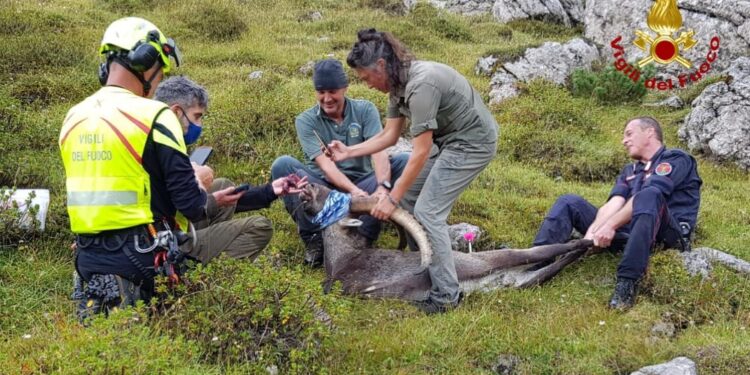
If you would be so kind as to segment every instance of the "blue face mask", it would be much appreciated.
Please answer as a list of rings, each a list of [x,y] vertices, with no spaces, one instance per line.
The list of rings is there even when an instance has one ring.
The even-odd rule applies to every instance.
[[[193,144],[197,141],[200,136],[202,131],[202,127],[190,121],[184,113],[183,115],[188,122],[188,128],[187,132],[184,136],[184,140],[187,145]]]

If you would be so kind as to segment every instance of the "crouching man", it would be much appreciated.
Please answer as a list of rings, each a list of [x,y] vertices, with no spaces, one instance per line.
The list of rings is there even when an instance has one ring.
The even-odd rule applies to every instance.
[[[599,209],[578,195],[564,195],[558,199],[546,216],[534,241],[534,246],[567,242],[573,229],[585,234],[585,239],[593,239],[596,248],[608,248],[625,251],[617,269],[617,282],[609,304],[611,308],[624,310],[633,306],[636,299],[638,283],[646,270],[651,252],[657,242],[667,247],[689,250],[690,235],[695,225],[700,203],[700,189],[702,182],[697,171],[697,163],[692,156],[679,149],[668,149],[663,145],[662,131],[658,122],[650,117],[639,117],[626,122],[622,143],[635,163],[626,165],[618,177],[607,202]]]
[[[298,193],[305,182],[290,183],[286,176],[281,176],[270,183],[252,188],[237,196],[236,200],[223,205],[217,204],[216,200],[209,199],[206,203],[206,216],[199,220],[191,221],[195,231],[194,238],[181,245],[181,250],[188,256],[206,263],[223,252],[230,257],[255,259],[271,240],[272,234],[272,223],[264,216],[252,216],[232,220],[234,214],[268,207],[279,196]],[[154,99],[166,103],[181,123],[186,146],[195,143],[202,132],[204,115],[208,109],[209,96],[205,88],[182,76],[165,79],[156,90]],[[224,191],[235,185],[226,178],[214,178],[214,172],[210,167],[192,164],[198,184],[209,193]]]

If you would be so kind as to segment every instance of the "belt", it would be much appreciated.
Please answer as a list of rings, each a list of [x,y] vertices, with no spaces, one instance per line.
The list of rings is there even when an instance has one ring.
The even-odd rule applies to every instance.
[[[89,249],[93,250],[102,249],[109,251],[117,251],[121,249],[125,243],[132,242],[136,236],[140,243],[151,243],[152,240],[145,225],[139,225],[134,227],[105,231],[95,234],[78,234],[76,237],[76,244],[78,249],[82,250]]]

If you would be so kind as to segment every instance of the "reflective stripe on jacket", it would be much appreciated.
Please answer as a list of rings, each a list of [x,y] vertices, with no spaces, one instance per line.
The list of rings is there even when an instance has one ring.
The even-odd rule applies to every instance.
[[[142,165],[143,152],[156,117],[168,107],[163,103],[137,96],[124,89],[116,87],[105,87],[71,109],[67,115],[60,133],[59,144],[66,173],[67,201],[72,231],[76,233],[92,234],[103,231],[127,228],[155,221],[151,210],[150,177]],[[186,149],[182,137],[176,137],[176,141],[158,132],[154,132],[153,140],[186,154]],[[181,135],[182,131],[177,121],[164,124],[172,134]]]

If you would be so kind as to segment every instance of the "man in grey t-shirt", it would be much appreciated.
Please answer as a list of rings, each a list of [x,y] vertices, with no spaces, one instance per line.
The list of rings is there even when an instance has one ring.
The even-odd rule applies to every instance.
[[[359,144],[373,137],[383,130],[378,109],[370,101],[350,99],[345,96],[349,84],[342,65],[339,61],[332,59],[318,61],[314,68],[313,81],[316,92],[317,104],[297,116],[295,124],[298,139],[302,147],[306,164],[288,155],[277,158],[272,165],[272,180],[295,172],[301,176],[308,176],[310,182],[321,184],[355,196],[367,196],[371,194],[387,194],[393,182],[400,176],[409,157],[408,153],[399,154],[389,160],[385,150],[369,156],[365,156],[334,163],[324,152],[321,140],[326,144],[336,140],[348,145]],[[319,226],[312,223],[311,218],[298,208],[301,202],[298,196],[288,196],[283,198],[286,208],[297,224],[300,236],[306,245],[305,262],[314,266],[322,265],[323,253],[323,244]],[[368,215],[360,217],[364,224],[358,230],[371,242],[376,240],[380,231],[380,223],[376,219]]]

